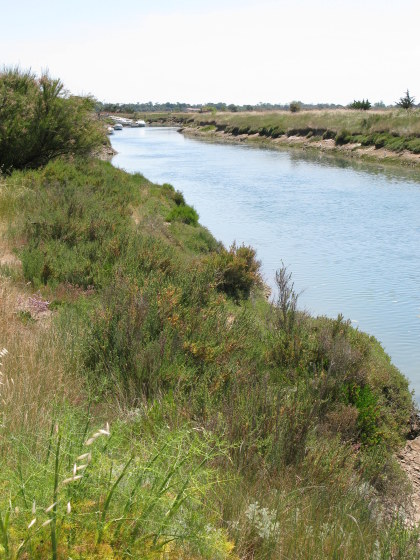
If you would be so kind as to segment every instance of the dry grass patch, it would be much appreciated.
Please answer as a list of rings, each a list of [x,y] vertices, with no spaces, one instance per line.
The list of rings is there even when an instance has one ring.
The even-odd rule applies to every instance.
[[[3,384],[1,388],[1,413],[2,433],[25,434],[33,434],[34,438],[49,426],[54,407],[65,402],[81,402],[81,390],[75,374],[72,374],[67,370],[62,337],[52,321],[38,320],[29,320],[22,307],[22,302],[27,302],[32,296],[23,289],[13,286],[9,280],[0,278],[0,347],[9,350],[3,361]],[[6,442],[1,438],[2,445]]]

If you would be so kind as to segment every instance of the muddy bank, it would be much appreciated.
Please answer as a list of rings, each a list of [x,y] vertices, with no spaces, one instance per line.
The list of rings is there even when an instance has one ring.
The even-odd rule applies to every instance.
[[[244,143],[274,149],[280,149],[291,148],[305,150],[311,150],[333,155],[338,155],[353,159],[359,159],[369,162],[379,162],[385,164],[411,167],[420,169],[420,154],[415,154],[406,150],[398,153],[382,148],[375,148],[375,146],[363,146],[359,143],[350,143],[338,146],[334,139],[327,139],[309,138],[301,136],[284,134],[276,138],[262,137],[259,133],[249,134],[234,134],[223,130],[211,129],[207,126],[201,127],[183,125],[179,131],[186,136],[211,140],[223,143],[235,144]],[[176,126],[176,122],[172,122],[170,126]]]

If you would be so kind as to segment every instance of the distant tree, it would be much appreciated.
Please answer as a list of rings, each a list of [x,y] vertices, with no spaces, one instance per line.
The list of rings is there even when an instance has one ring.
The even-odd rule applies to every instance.
[[[227,106],[227,109],[232,112],[236,112],[238,111],[238,107],[234,104],[231,104]]]
[[[414,105],[415,98],[411,96],[410,97],[409,90],[407,89],[404,96],[399,99],[399,100],[396,104],[397,106],[405,109],[409,109],[413,107]]]
[[[381,99],[381,101],[374,103],[374,108],[376,108],[381,109],[386,107],[384,102]]]
[[[300,111],[302,107],[302,103],[298,101],[291,101],[289,105],[289,110],[293,113],[299,112]]]
[[[364,99],[362,100],[354,100],[349,106],[349,108],[359,110],[368,110],[371,108],[371,104],[368,99]]]

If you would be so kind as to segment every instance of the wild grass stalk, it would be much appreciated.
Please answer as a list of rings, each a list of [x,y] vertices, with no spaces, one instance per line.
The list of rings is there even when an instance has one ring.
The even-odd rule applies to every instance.
[[[57,441],[55,456],[54,473],[54,482],[52,500],[53,506],[51,518],[51,541],[52,559],[57,560],[57,537],[56,533],[57,515],[58,496],[59,474],[60,457],[61,439],[61,434],[58,434]]]
[[[105,500],[102,511],[99,523],[99,527],[97,539],[97,544],[100,544],[102,541],[103,533],[105,526],[105,522],[108,509],[109,509],[112,497],[119,484],[122,480],[126,474],[128,469],[133,461],[134,457],[131,457],[125,465],[121,473],[111,487]]]
[[[1,540],[4,550],[6,560],[9,560],[10,556],[9,545],[9,537],[8,533],[9,529],[10,513],[10,508],[8,508],[3,519],[2,515],[0,510],[0,524]]]

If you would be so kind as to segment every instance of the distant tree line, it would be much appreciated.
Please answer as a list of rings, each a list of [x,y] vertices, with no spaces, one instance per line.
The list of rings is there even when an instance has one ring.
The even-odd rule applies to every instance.
[[[115,113],[174,112],[183,112],[192,109],[203,112],[212,111],[216,111],[220,112],[227,111],[233,112],[256,111],[283,110],[289,110],[291,104],[278,104],[264,103],[239,105],[220,102],[215,103],[211,102],[203,104],[191,104],[178,102],[174,103],[169,102],[163,103],[154,103],[150,101],[146,103],[119,103],[97,102],[97,111]],[[307,104],[298,102],[301,109],[328,109],[343,108],[344,105],[323,103],[319,104]]]
[[[351,103],[347,105],[324,103],[312,104],[299,101],[292,101],[286,104],[274,104],[270,103],[246,104],[242,105],[234,104],[227,104],[223,102],[210,102],[202,104],[192,104],[177,102],[154,103],[150,101],[145,103],[120,103],[98,102],[96,108],[98,112],[120,113],[175,112],[184,112],[192,109],[193,110],[203,112],[220,112],[227,111],[231,112],[288,110],[295,112],[302,110],[319,109],[335,109],[346,108],[362,110],[369,110],[372,106],[377,109],[389,108],[393,105],[386,106],[382,100],[373,104],[367,99],[361,100],[355,100]],[[410,95],[408,89],[404,96],[400,98],[396,105],[398,107],[408,109],[416,106],[414,103],[415,98]]]

